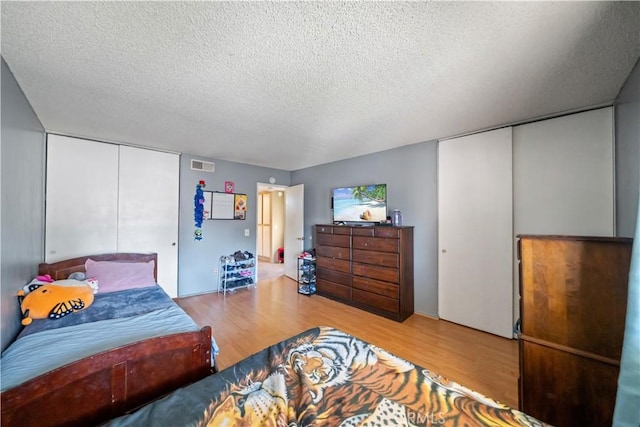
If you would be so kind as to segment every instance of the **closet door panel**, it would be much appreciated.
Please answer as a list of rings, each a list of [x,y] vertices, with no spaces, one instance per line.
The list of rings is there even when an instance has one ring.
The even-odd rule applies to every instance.
[[[56,135],[47,135],[47,163],[45,241],[45,262],[52,262],[84,255],[116,252],[117,248],[118,155],[118,146],[86,140]]]
[[[119,176],[120,184],[118,204],[118,252],[158,252],[158,282],[171,297],[178,296],[177,281],[177,259],[179,196],[179,155],[175,154],[124,146],[120,146]]]
[[[262,238],[262,255],[268,258],[268,262],[272,262],[273,258],[271,250],[271,234],[272,230],[270,225],[263,225]]]
[[[613,107],[599,109],[518,126],[513,129],[514,236],[528,234],[595,236],[615,236],[614,185],[614,130]],[[514,321],[519,318],[519,277],[517,269],[517,259],[514,259]]]
[[[614,184],[613,109],[609,107],[514,127],[513,134],[514,176],[514,226],[516,234],[546,234],[604,236],[614,236]]]
[[[262,223],[266,225],[271,225],[271,193],[264,193],[266,194],[263,194],[262,204],[263,202],[262,209]]]
[[[444,319],[498,335],[512,337],[513,288],[512,267],[513,263],[512,218],[512,150],[511,127],[440,142],[438,152],[438,203],[439,257],[438,288],[439,316]]]

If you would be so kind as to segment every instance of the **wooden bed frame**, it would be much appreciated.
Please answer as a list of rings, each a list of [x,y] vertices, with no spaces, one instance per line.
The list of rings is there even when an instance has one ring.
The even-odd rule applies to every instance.
[[[211,374],[211,327],[205,326],[199,331],[175,334],[143,340],[106,351],[77,361],[43,374],[1,394],[1,425],[6,426],[68,426],[95,425],[124,414],[167,393]],[[116,253],[81,257],[49,264],[45,263],[39,265],[39,274],[50,274],[55,281],[66,278],[73,272],[84,271],[85,261],[89,258],[99,261],[140,262],[155,261],[154,275],[157,279],[157,254]]]

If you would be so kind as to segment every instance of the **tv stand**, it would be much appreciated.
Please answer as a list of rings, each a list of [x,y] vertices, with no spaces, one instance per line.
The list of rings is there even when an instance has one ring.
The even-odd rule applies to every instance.
[[[373,222],[350,225],[315,225],[316,259],[316,293],[397,321],[403,321],[414,313],[414,296],[413,227],[404,226],[400,227],[376,226]]]

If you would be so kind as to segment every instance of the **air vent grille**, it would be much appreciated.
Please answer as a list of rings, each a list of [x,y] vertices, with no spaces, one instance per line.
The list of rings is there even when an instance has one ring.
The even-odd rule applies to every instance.
[[[215,164],[213,162],[203,161],[201,160],[191,159],[191,169],[194,170],[208,172],[214,172],[215,168]]]

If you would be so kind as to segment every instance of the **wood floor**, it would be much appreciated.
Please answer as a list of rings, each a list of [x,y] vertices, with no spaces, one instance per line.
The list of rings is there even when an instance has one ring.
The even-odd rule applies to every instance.
[[[226,296],[216,293],[176,299],[177,303],[201,326],[211,325],[215,339],[221,350],[217,360],[219,368],[223,369],[262,349],[292,336],[309,328],[322,325],[337,328],[383,348],[426,369],[436,372],[470,388],[517,409],[518,350],[516,341],[499,337],[448,322],[414,314],[401,324],[316,295],[310,297],[298,294],[295,280],[283,277],[262,281],[255,287],[239,290]]]

